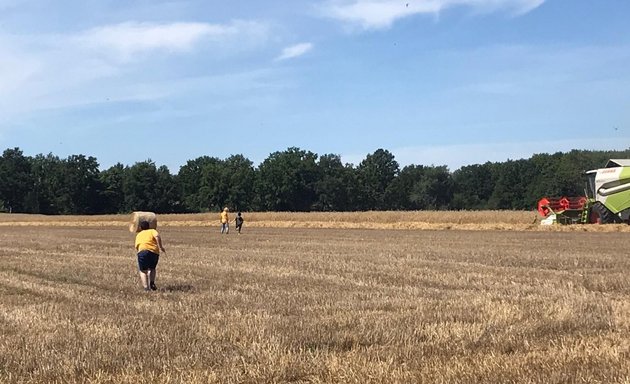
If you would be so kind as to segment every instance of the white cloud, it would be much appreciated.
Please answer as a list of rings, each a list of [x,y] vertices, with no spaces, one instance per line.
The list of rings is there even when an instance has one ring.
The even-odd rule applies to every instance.
[[[113,101],[153,100],[172,94],[168,84],[152,77],[150,68],[161,64],[156,55],[163,56],[202,49],[212,52],[211,57],[205,51],[200,57],[216,60],[229,59],[244,52],[255,51],[265,44],[270,34],[268,25],[256,22],[237,20],[223,24],[191,23],[184,22],[165,24],[141,23],[130,22],[93,28],[74,34],[11,35],[0,32],[0,124],[21,115],[37,110],[61,108]],[[154,78],[160,86],[147,86]],[[153,60],[147,64],[148,54]]]
[[[128,22],[119,24],[100,27],[86,31],[76,38],[78,42],[87,47],[97,50],[103,49],[116,53],[121,59],[126,60],[136,54],[158,51],[172,52],[177,53],[191,51],[196,45],[205,40],[210,40],[214,42],[221,42],[228,39],[248,35],[255,35],[259,36],[267,34],[266,28],[260,24],[249,22],[237,22],[227,24],[218,24],[183,22],[163,24]]]
[[[399,19],[420,14],[437,14],[446,9],[458,6],[466,6],[480,12],[492,12],[500,10],[507,10],[517,14],[524,14],[543,4],[545,0],[332,0],[325,6],[324,13],[329,17],[360,26],[364,29],[383,29],[388,28]]]
[[[41,69],[41,64],[37,63],[36,61],[21,57],[8,50],[0,49],[0,78],[0,94],[8,95],[11,94],[19,89],[21,85],[33,78]]]
[[[276,58],[277,61],[289,59],[294,58],[301,56],[313,49],[313,43],[301,43],[291,46],[287,47],[283,49],[281,54]]]

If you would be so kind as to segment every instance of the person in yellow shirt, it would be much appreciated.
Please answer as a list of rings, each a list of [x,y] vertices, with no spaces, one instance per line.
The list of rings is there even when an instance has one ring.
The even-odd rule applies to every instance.
[[[229,211],[227,207],[225,207],[223,211],[222,211],[220,215],[221,227],[221,234],[228,234],[229,232],[229,218],[228,211]]]
[[[157,230],[149,228],[149,223],[146,221],[141,221],[139,224],[141,231],[136,235],[135,244],[135,248],[137,252],[139,274],[144,291],[157,290],[155,283],[156,275],[156,269],[159,259],[160,250],[166,252],[162,244],[161,238]]]

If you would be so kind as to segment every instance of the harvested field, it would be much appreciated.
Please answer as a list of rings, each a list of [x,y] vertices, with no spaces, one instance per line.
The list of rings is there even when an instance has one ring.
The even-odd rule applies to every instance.
[[[440,214],[424,216],[420,213],[363,214],[304,214],[245,214],[244,234],[219,235],[218,215],[159,215],[159,228],[167,250],[158,267],[158,292],[144,293],[140,288],[133,252],[133,235],[128,230],[128,216],[61,217],[0,215],[0,383],[262,383],[273,382],[350,383],[630,383],[630,258],[626,255],[627,226],[584,226],[543,228],[514,219],[504,224],[506,230],[484,229],[482,219],[454,215],[451,224]],[[423,229],[389,230],[398,223],[427,223]],[[463,230],[457,225],[470,225],[470,230]],[[521,217],[534,219],[529,211]]]

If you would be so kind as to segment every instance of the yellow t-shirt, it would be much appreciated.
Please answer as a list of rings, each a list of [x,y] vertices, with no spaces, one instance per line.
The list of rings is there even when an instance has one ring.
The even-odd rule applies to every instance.
[[[226,211],[222,211],[220,215],[221,221],[221,223],[228,223],[228,212]]]
[[[138,252],[143,250],[147,250],[157,254],[159,254],[159,246],[155,237],[160,235],[155,229],[148,229],[140,232],[136,235],[135,243],[135,247]]]

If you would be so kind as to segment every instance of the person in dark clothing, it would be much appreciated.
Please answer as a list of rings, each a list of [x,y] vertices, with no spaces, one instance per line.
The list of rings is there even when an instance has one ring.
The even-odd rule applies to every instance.
[[[235,220],[235,226],[238,234],[240,234],[242,229],[242,227],[244,220],[242,216],[241,212],[238,212],[236,217]]]

